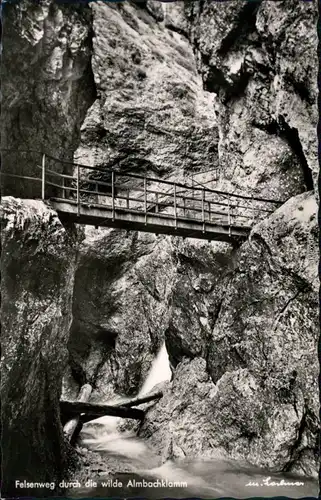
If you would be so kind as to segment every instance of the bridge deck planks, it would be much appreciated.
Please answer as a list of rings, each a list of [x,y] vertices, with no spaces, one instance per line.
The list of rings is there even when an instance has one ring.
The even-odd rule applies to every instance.
[[[124,208],[115,208],[114,213],[111,207],[100,207],[82,204],[78,215],[77,205],[65,200],[55,198],[51,200],[51,204],[58,213],[61,219],[65,221],[81,224],[147,232],[159,234],[163,234],[208,240],[231,242],[236,239],[239,240],[245,240],[249,235],[251,228],[246,226],[230,226],[208,221],[204,221],[179,217],[175,218],[169,214],[150,213],[146,214],[137,210],[128,210]]]

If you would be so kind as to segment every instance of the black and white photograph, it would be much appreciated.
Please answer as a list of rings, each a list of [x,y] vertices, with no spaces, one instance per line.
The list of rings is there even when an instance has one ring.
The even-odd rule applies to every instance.
[[[1,372],[1,499],[211,499],[318,498],[320,461],[319,337],[320,333],[319,277],[318,36],[318,3],[313,0],[2,0],[1,7]]]

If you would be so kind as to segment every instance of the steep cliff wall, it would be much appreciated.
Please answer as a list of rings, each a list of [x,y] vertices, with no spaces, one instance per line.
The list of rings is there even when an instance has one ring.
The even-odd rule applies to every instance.
[[[92,66],[97,92],[97,98],[88,113],[82,127],[81,144],[75,156],[83,163],[103,167],[115,166],[122,170],[151,175],[155,173],[168,176],[201,171],[217,167],[217,148],[218,134],[211,95],[203,91],[190,44],[186,37],[166,28],[162,20],[164,15],[158,18],[155,7],[158,13],[162,11],[162,5],[151,1],[153,10],[146,10],[143,5],[126,2],[116,4],[97,2],[92,5],[94,32]]]
[[[107,400],[117,394],[135,394],[146,376],[147,372],[164,336],[166,312],[166,298],[171,281],[172,267],[166,250],[169,244],[156,239],[154,235],[131,233],[126,236],[123,231],[113,230],[109,232],[102,231],[96,235],[92,230],[81,246],[75,280],[73,313],[74,322],[69,345],[72,371],[77,382],[81,384],[86,381],[92,384],[96,390],[92,397]]]
[[[186,4],[185,12],[190,24],[189,36],[195,52],[198,68],[202,75],[204,86],[207,90],[217,94],[216,106],[220,138],[219,143],[220,162],[225,172],[224,185],[254,193],[268,194],[280,199],[286,199],[304,190],[311,190],[317,179],[318,169],[316,128],[318,120],[317,105],[317,11],[316,4],[285,0],[278,2],[214,2],[206,1]]]
[[[2,261],[1,270],[2,302],[1,307],[2,341],[1,373],[2,429],[1,445],[3,456],[2,471],[3,475],[2,492],[5,496],[45,496],[54,492],[45,488],[15,488],[15,481],[50,482],[61,480],[67,464],[67,449],[63,440],[59,409],[62,378],[68,359],[67,344],[72,316],[71,311],[75,254],[73,237],[64,230],[55,212],[40,202],[7,197],[2,199],[1,215],[2,235]]]
[[[74,322],[69,347],[71,358],[71,369],[78,384],[89,382],[95,386],[93,397],[108,399],[117,394],[135,394],[141,388],[153,360],[165,338],[173,369],[186,355],[191,357],[205,355],[210,334],[211,301],[206,296],[219,282],[223,270],[227,267],[230,250],[229,244],[218,244],[211,246],[204,242],[184,243],[178,238],[174,239],[134,233],[127,234],[120,230],[101,231],[89,230],[80,250],[75,280],[73,314]]]
[[[25,154],[18,151],[43,151],[59,159],[71,160],[79,141],[79,129],[87,111],[95,98],[96,92],[91,66],[92,29],[91,20],[91,10],[85,5],[76,7],[45,0],[34,2],[26,0],[20,2],[7,2],[2,8],[4,23],[2,42],[2,72],[1,77],[2,97],[1,146],[11,151],[2,153],[3,170],[14,174],[40,176],[36,166],[41,164],[41,156],[37,154]],[[13,195],[25,197],[40,196],[39,186],[9,178],[3,180],[4,192]],[[64,165],[57,163],[50,165],[59,171],[65,169]]]

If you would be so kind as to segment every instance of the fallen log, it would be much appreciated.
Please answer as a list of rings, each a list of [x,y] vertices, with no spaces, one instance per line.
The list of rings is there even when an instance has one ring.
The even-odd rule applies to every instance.
[[[147,396],[141,398],[137,398],[133,400],[129,401],[125,403],[120,403],[111,407],[118,408],[131,408],[131,407],[140,405],[163,397],[163,393],[161,392],[157,392],[157,393]],[[93,420],[100,417],[94,417],[91,415],[81,414],[80,419],[83,424]]]
[[[158,392],[144,397],[134,399],[128,402],[122,403],[115,405],[115,407],[120,407],[129,408],[131,407],[140,405],[154,400],[159,399],[163,397],[163,393],[162,392]]]
[[[138,409],[128,408],[121,406],[117,407],[103,404],[96,404],[85,402],[75,401],[77,402],[60,401],[60,406],[61,412],[66,413],[78,415],[85,413],[86,417],[90,415],[93,419],[105,416],[113,416],[117,417],[133,419],[141,420],[145,417],[145,412]]]
[[[74,417],[67,422],[64,427],[63,430],[69,442],[71,441],[77,428],[80,430],[79,423],[80,425],[80,413]],[[81,387],[78,397],[78,402],[84,402],[88,401],[89,398],[92,391],[92,387],[90,384],[86,384]]]

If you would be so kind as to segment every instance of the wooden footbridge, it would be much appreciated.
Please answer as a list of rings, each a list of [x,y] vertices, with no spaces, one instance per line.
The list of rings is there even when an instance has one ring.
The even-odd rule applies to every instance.
[[[58,160],[50,155],[41,153],[41,161],[35,163],[34,168],[35,176],[29,176],[5,172],[1,176],[14,178],[18,182],[38,184],[38,198],[49,201],[58,214],[62,221],[99,226],[121,228],[123,229],[209,240],[225,241],[234,243],[246,239],[254,223],[272,213],[282,202],[275,200],[240,195],[206,188],[200,185],[192,185],[100,168]]]

